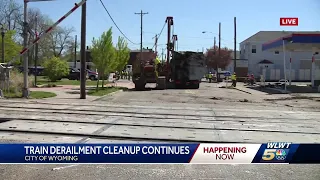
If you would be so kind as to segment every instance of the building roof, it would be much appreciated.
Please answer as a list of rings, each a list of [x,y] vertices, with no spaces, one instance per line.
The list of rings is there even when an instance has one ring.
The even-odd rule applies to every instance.
[[[269,60],[263,59],[265,60],[260,61],[259,64],[272,64],[274,63]]]
[[[315,49],[320,49],[320,34],[319,32],[317,33],[312,33],[314,34],[308,33],[309,34],[303,33],[293,33],[288,36],[281,37],[265,43],[262,46],[262,50],[280,50],[283,48],[283,44],[285,44],[286,49],[303,51],[304,50],[308,50],[310,51]]]
[[[320,33],[320,31],[260,31],[255,34],[251,36],[240,43],[251,41],[256,42],[266,42],[274,40],[282,37],[287,36],[294,33],[303,34],[309,34]]]

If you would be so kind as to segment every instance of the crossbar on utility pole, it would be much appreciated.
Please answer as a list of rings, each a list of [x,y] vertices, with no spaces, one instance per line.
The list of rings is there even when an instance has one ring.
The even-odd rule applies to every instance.
[[[142,60],[142,56],[143,42],[143,15],[149,14],[147,13],[149,12],[144,13],[141,9],[141,12],[140,13],[136,13],[134,14],[140,15],[141,19],[141,27],[140,42],[140,62]]]

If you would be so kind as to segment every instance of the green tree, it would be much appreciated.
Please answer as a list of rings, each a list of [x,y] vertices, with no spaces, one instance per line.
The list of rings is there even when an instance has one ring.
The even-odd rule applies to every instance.
[[[92,44],[91,54],[92,56],[93,62],[97,68],[99,76],[97,83],[97,91],[100,78],[102,78],[102,87],[104,87],[104,76],[115,70],[116,66],[115,55],[115,50],[113,46],[112,39],[112,29],[111,27],[108,31],[103,33],[100,38],[97,39],[93,39]]]
[[[124,38],[119,36],[118,39],[118,41],[116,47],[116,57],[115,59],[116,69],[114,70],[118,71],[122,71],[126,64],[127,64],[130,57],[130,50],[127,43],[124,39]]]
[[[5,62],[9,62],[10,61],[19,54],[19,53],[22,49],[22,46],[21,46],[15,42],[13,38],[15,35],[15,31],[11,30],[10,30],[6,32],[4,38],[4,48]],[[2,56],[2,45],[1,47],[2,42],[2,38],[0,38],[0,51]],[[19,62],[19,58],[17,58],[18,63]],[[2,63],[2,58],[1,61]]]
[[[69,71],[69,67],[67,62],[56,57],[52,57],[52,58],[45,61],[43,65],[45,69],[45,75],[53,82],[54,82],[60,79],[64,76],[68,75]]]

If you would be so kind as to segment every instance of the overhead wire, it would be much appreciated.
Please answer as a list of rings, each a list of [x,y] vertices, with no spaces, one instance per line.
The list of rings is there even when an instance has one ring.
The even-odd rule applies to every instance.
[[[166,24],[167,24],[167,21],[165,21],[165,22],[160,32],[161,33],[159,33],[157,38],[159,39],[160,38],[162,33],[164,29]],[[155,43],[152,48],[151,48],[152,50],[155,46]]]
[[[138,44],[140,43],[135,43],[132,41],[123,33],[114,20],[111,15],[102,1],[103,0],[100,0],[101,3],[103,7],[114,24],[119,31],[130,43],[134,44]]]

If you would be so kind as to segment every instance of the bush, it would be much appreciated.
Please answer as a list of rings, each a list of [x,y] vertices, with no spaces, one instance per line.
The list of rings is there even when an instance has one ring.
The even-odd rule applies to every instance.
[[[56,87],[58,85],[50,83],[46,86],[49,87]]]
[[[50,81],[54,82],[58,80],[67,75],[68,75],[69,71],[69,67],[67,62],[56,57],[53,57],[53,58],[46,60],[43,66],[44,66],[45,70],[44,71],[45,75],[49,78]]]
[[[10,73],[10,78],[9,91],[13,93],[21,93],[24,87],[24,77],[23,73],[21,73],[17,70],[12,70]],[[33,86],[34,82],[34,77],[32,76],[28,76],[28,86],[31,87]]]

